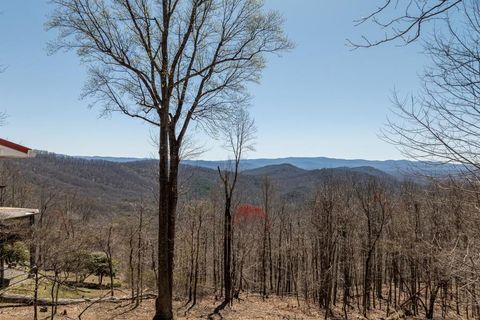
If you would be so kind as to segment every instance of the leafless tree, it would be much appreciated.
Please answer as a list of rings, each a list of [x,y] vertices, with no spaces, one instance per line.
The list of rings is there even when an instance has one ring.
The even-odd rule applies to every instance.
[[[367,318],[367,313],[371,306],[371,300],[370,296],[374,278],[373,275],[372,264],[379,240],[380,239],[387,220],[391,210],[389,201],[385,194],[384,188],[379,185],[378,181],[372,179],[359,186],[357,185],[355,189],[360,205],[361,209],[365,215],[367,228],[366,237],[365,259],[363,289],[363,315]]]
[[[355,48],[361,47],[365,48],[377,46],[388,42],[399,41],[405,44],[411,43],[418,39],[428,23],[437,20],[447,17],[449,13],[459,8],[463,3],[471,0],[410,0],[406,1],[392,0],[382,0],[375,9],[365,16],[355,21],[356,26],[370,23],[375,25],[383,30],[384,35],[378,39],[371,39],[371,37],[363,36],[361,41],[354,41],[348,40],[348,43]]]
[[[478,179],[477,173],[480,168],[480,128],[478,124],[480,117],[479,103],[480,85],[480,72],[478,68],[480,61],[480,50],[478,43],[480,36],[480,4],[476,1],[465,1],[462,5],[463,21],[445,18],[446,29],[442,31],[437,31],[433,37],[426,42],[425,48],[433,64],[426,69],[422,77],[423,89],[417,94],[409,98],[400,98],[397,93],[394,97],[395,115],[389,119],[388,126],[384,133],[387,140],[398,146],[407,155],[418,160],[431,160],[464,164],[466,169]]]
[[[232,301],[233,288],[231,263],[232,257],[232,202],[240,171],[240,163],[246,152],[253,149],[253,141],[255,137],[255,126],[247,111],[240,109],[234,117],[229,121],[224,123],[221,132],[225,139],[225,148],[231,152],[233,159],[229,161],[226,168],[222,169],[218,166],[218,171],[222,184],[224,195],[224,223],[223,238],[224,286],[224,301],[215,309],[214,313],[217,313]]]
[[[246,100],[246,83],[259,80],[265,61],[265,54],[279,52],[292,47],[282,31],[283,18],[277,13],[264,11],[263,1],[255,0],[137,0],[52,0],[56,7],[48,24],[49,28],[58,30],[60,36],[52,46],[52,50],[65,49],[76,50],[81,60],[88,66],[89,80],[85,87],[84,94],[94,98],[94,102],[102,104],[106,113],[119,112],[158,127],[159,143],[159,214],[158,269],[159,277],[155,319],[172,319],[173,262],[176,206],[178,199],[178,170],[181,146],[191,122],[195,121],[200,125],[215,130],[215,126]]]

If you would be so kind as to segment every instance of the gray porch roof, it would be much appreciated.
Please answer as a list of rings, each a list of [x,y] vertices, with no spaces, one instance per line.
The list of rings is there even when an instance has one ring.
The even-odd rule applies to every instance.
[[[39,213],[38,209],[21,208],[5,207],[0,207],[0,221],[25,218],[35,215]]]

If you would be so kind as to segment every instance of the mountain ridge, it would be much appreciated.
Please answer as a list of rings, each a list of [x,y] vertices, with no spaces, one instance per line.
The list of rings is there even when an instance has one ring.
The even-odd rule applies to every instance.
[[[438,162],[420,161],[415,161],[403,159],[397,160],[377,160],[355,159],[347,159],[324,157],[283,157],[279,158],[259,158],[245,159],[241,161],[241,170],[251,170],[273,165],[289,164],[301,169],[309,170],[347,167],[348,168],[371,167],[384,172],[398,177],[403,176],[412,176],[416,173],[425,173],[437,175],[441,175],[458,172],[464,167],[458,164],[446,164]],[[219,167],[225,167],[229,160],[182,160],[182,163],[187,165],[212,169],[216,170]],[[118,157],[86,156],[75,156],[78,158],[89,160],[98,160],[125,163],[146,160],[146,158]]]
[[[128,204],[141,199],[154,198],[157,180],[156,168],[157,164],[155,160],[141,160],[129,162],[116,162],[101,160],[89,160],[73,157],[44,153],[32,159],[10,159],[3,162],[3,173],[17,172],[23,181],[29,185],[33,193],[38,195],[47,190],[51,190],[55,193],[62,192],[78,195],[98,207],[98,211],[105,212],[123,212],[131,209]],[[307,170],[287,164],[281,164],[248,170],[244,170],[239,181],[239,194],[249,195],[248,199],[256,199],[261,192],[264,179],[268,175],[282,197],[296,201],[302,201],[327,181],[344,181],[375,178],[394,183],[398,180],[393,176],[371,167],[346,168],[348,167]],[[181,193],[191,198],[203,198],[212,196],[212,191],[217,192],[220,184],[217,170],[185,164],[180,165],[179,186]],[[19,177],[11,177],[16,181],[10,180],[6,177],[5,185],[19,184]]]

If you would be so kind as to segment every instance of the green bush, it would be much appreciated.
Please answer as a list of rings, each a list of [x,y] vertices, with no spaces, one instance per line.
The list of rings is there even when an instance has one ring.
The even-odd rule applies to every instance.
[[[65,271],[73,273],[76,275],[76,281],[83,282],[88,276],[92,274],[91,270],[92,260],[92,254],[85,250],[76,250],[68,253],[65,257]]]
[[[25,243],[21,242],[17,241],[19,242],[9,243],[11,244],[5,244],[3,248],[3,255],[5,260],[8,264],[15,263],[20,265],[24,265],[28,263],[29,259],[29,252],[28,248]]]
[[[101,252],[95,252],[90,254],[90,260],[88,269],[91,274],[96,275],[99,279],[99,284],[101,285],[104,277],[115,276],[117,263],[113,259],[112,264],[113,274],[110,273],[109,261],[106,254]]]

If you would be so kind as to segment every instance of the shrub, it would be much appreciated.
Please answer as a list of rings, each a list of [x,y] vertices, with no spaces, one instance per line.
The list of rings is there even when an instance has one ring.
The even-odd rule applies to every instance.
[[[29,259],[29,252],[28,248],[25,243],[17,241],[17,242],[12,243],[4,245],[3,250],[3,254],[5,261],[9,264],[15,263],[17,264],[24,265],[28,263]]]
[[[99,279],[99,284],[101,285],[104,277],[115,276],[116,270],[116,266],[117,264],[115,260],[112,261],[113,269],[113,274],[110,273],[109,260],[106,254],[101,252],[95,252],[90,254],[90,260],[88,269],[90,273],[96,275]]]

